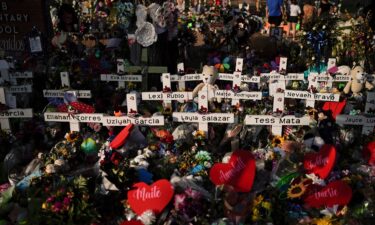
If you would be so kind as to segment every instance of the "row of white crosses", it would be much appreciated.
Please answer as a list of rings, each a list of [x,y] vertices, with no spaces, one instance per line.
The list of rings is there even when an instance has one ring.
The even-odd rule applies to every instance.
[[[240,88],[242,82],[247,83],[260,83],[260,77],[254,76],[250,77],[246,75],[242,75],[243,65],[243,58],[236,58],[236,65],[234,74],[224,73],[219,73],[217,80],[226,81],[231,81],[233,90]],[[237,105],[240,100],[261,100],[262,96],[262,92],[248,92],[246,91],[238,92],[230,90],[216,90],[213,97],[223,98],[227,99],[231,99],[232,105]],[[185,90],[185,82],[192,81],[202,81],[202,74],[186,74],[182,76],[176,75],[171,75],[171,82],[177,82],[180,90]],[[182,62],[178,66],[178,71],[184,71],[184,66]]]
[[[9,73],[9,70],[13,67],[12,63],[8,63],[6,60],[1,60],[0,65],[1,75],[1,79],[0,83],[8,82],[12,85],[9,87],[0,87],[0,103],[11,109],[4,110],[0,111],[0,128],[3,130],[10,131],[11,129],[10,123],[10,119],[17,118],[33,118],[33,110],[30,108],[23,109],[17,108],[16,96],[12,95],[15,93],[28,93],[32,92],[32,85],[30,84],[21,86],[17,85],[17,79],[29,79],[33,78],[32,72],[13,72]]]
[[[313,93],[305,91],[298,91],[286,90],[285,85],[285,81],[300,80],[304,80],[303,74],[288,74],[285,76],[276,73],[262,74],[262,76],[268,77],[271,82],[270,87],[270,93],[274,98],[274,111],[280,110],[284,110],[284,98],[296,98],[306,100],[306,105],[314,107],[316,100],[323,101],[338,101],[339,96],[327,93]],[[171,91],[165,92],[146,92],[142,93],[142,100],[154,100],[163,101],[166,106],[173,101],[185,101],[193,99],[191,92],[172,92],[171,89],[171,82],[179,82],[179,87],[184,87],[186,81],[201,81],[201,74],[187,74],[182,76],[166,74],[162,74],[163,89],[168,89]],[[131,123],[154,126],[164,125],[164,120],[163,116],[158,116],[150,118],[135,118],[131,116],[116,117],[106,116],[102,114],[80,114],[72,118],[61,121],[61,119],[55,119],[54,121],[81,123],[93,122],[100,123],[106,126],[124,126]],[[273,135],[282,135],[282,126],[287,125],[296,126],[309,125],[311,121],[308,116],[300,117],[291,116],[277,117],[265,115],[248,115],[245,119],[245,125],[271,125]],[[208,132],[208,123],[233,123],[235,119],[233,114],[225,113],[189,113],[173,112],[173,120],[176,122],[195,122],[199,124],[199,129]],[[233,82],[233,87],[241,85],[241,82],[253,82],[257,83],[260,81],[259,77],[250,77],[241,75],[242,68],[241,60],[237,62],[237,67],[241,64],[241,69],[237,68],[235,74],[219,74],[219,80],[228,80]],[[243,97],[231,91],[221,90],[216,90],[215,96],[232,99],[232,104],[237,104],[239,99],[246,99],[259,100],[262,96],[261,92],[241,93]],[[209,98],[207,89],[202,89],[198,95],[198,100],[199,108],[208,108],[208,100]],[[137,110],[136,94],[127,94],[128,115]],[[280,70],[286,70],[287,59],[282,57],[280,65]],[[317,82],[322,81],[327,81],[326,74],[318,75]],[[284,90],[284,93],[279,93],[275,90],[280,89]],[[339,78],[341,82],[347,78]],[[46,118],[47,121],[52,121],[51,118]]]
[[[269,79],[269,94],[274,97],[273,106],[273,112],[284,112],[284,102],[286,98],[302,99],[306,101],[306,107],[315,107],[315,101],[333,101],[338,102],[340,96],[339,94],[323,93],[314,93],[307,91],[286,90],[286,82],[294,80],[304,80],[304,74],[292,74],[282,75],[274,72],[260,75]],[[247,115],[245,118],[245,125],[271,125],[272,134],[282,136],[282,127],[287,125],[292,126],[298,126],[309,125],[311,121],[309,116],[298,117],[294,116],[290,116],[278,117],[266,115]],[[286,71],[287,67],[287,58],[280,58],[279,71]],[[330,76],[325,73],[322,75],[313,75],[315,83],[309,82],[309,87],[318,85],[319,77],[325,77]],[[330,59],[328,63],[328,69],[335,65],[335,61]],[[320,79],[324,81],[326,79]]]
[[[125,126],[131,123],[136,125],[147,126],[164,126],[164,116],[140,117],[136,117],[134,112],[138,111],[137,104],[138,106],[137,97],[137,93],[131,93],[126,95],[127,101],[127,116],[108,116],[101,113],[97,113],[85,114],[86,113],[76,114],[64,113],[50,112],[44,113],[45,121],[50,122],[70,122],[70,131],[80,131],[79,123],[99,123],[105,126]]]
[[[198,109],[199,109],[205,112],[173,112],[172,117],[173,115],[173,121],[175,122],[179,122],[198,123],[198,129],[204,131],[207,135],[208,131],[208,124],[211,123],[233,123],[235,122],[234,115],[233,113],[208,113],[208,101],[209,97],[208,94],[208,90],[207,88],[203,88],[202,90],[198,92]]]
[[[142,75],[123,75],[125,72],[125,67],[124,60],[122,59],[117,59],[117,74],[101,74],[101,81],[114,82],[118,82],[118,88],[125,88],[125,82],[142,82]]]

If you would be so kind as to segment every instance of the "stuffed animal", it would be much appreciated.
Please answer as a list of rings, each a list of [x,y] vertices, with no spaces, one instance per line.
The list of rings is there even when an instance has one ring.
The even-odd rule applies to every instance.
[[[374,87],[371,83],[366,80],[365,81],[364,71],[362,67],[360,66],[356,66],[350,71],[351,81],[349,81],[344,89],[344,93],[347,94],[351,91],[350,90],[352,91],[354,96],[361,96],[361,92],[364,86],[365,86],[366,89],[370,90],[374,88]]]
[[[208,91],[208,100],[210,104],[211,109],[213,105],[213,101],[215,100],[215,91],[219,89],[215,82],[218,76],[218,72],[214,66],[209,66],[205,65],[203,68],[202,76],[202,80],[203,82],[197,85],[194,89],[192,95],[193,93],[193,98],[197,97],[198,96],[198,92],[206,88]],[[216,98],[217,102],[221,102],[221,98]]]

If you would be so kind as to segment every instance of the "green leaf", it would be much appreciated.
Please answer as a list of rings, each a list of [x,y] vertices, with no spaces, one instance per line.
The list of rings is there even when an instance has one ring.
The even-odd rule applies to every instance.
[[[13,195],[13,192],[15,187],[13,186],[9,188],[6,191],[1,194],[0,201],[0,208],[2,207],[10,201]]]

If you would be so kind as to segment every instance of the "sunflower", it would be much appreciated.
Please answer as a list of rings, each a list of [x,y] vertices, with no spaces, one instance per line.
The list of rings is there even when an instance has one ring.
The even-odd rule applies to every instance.
[[[75,132],[69,132],[71,133],[67,133],[65,136],[66,140],[71,143],[76,142],[79,138],[79,133]]]
[[[292,185],[288,190],[287,194],[288,198],[293,199],[293,198],[297,198],[301,197],[305,192],[306,190],[305,184],[304,186],[303,181],[300,182],[300,183]]]
[[[272,146],[275,147],[281,147],[283,144],[285,140],[284,137],[280,136],[274,136],[274,138],[272,140]]]
[[[198,130],[193,133],[195,139],[205,139],[206,135],[204,131],[200,130]]]

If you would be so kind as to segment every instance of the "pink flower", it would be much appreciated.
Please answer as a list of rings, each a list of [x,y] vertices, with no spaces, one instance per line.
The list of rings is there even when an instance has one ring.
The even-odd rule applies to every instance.
[[[186,195],[194,199],[198,199],[202,196],[201,195],[198,191],[196,191],[191,188],[189,188],[185,190]]]
[[[63,208],[63,204],[60,202],[55,202],[55,203],[52,207],[52,211],[55,212],[60,212]]]
[[[50,203],[54,201],[56,199],[54,197],[50,197],[45,201],[48,203]]]
[[[64,197],[63,202],[64,205],[69,205],[71,201],[71,199],[67,197]]]
[[[184,194],[177,194],[176,196],[175,194],[174,205],[175,209],[179,210],[183,208],[185,204],[184,205],[185,198],[186,200],[186,195]]]

